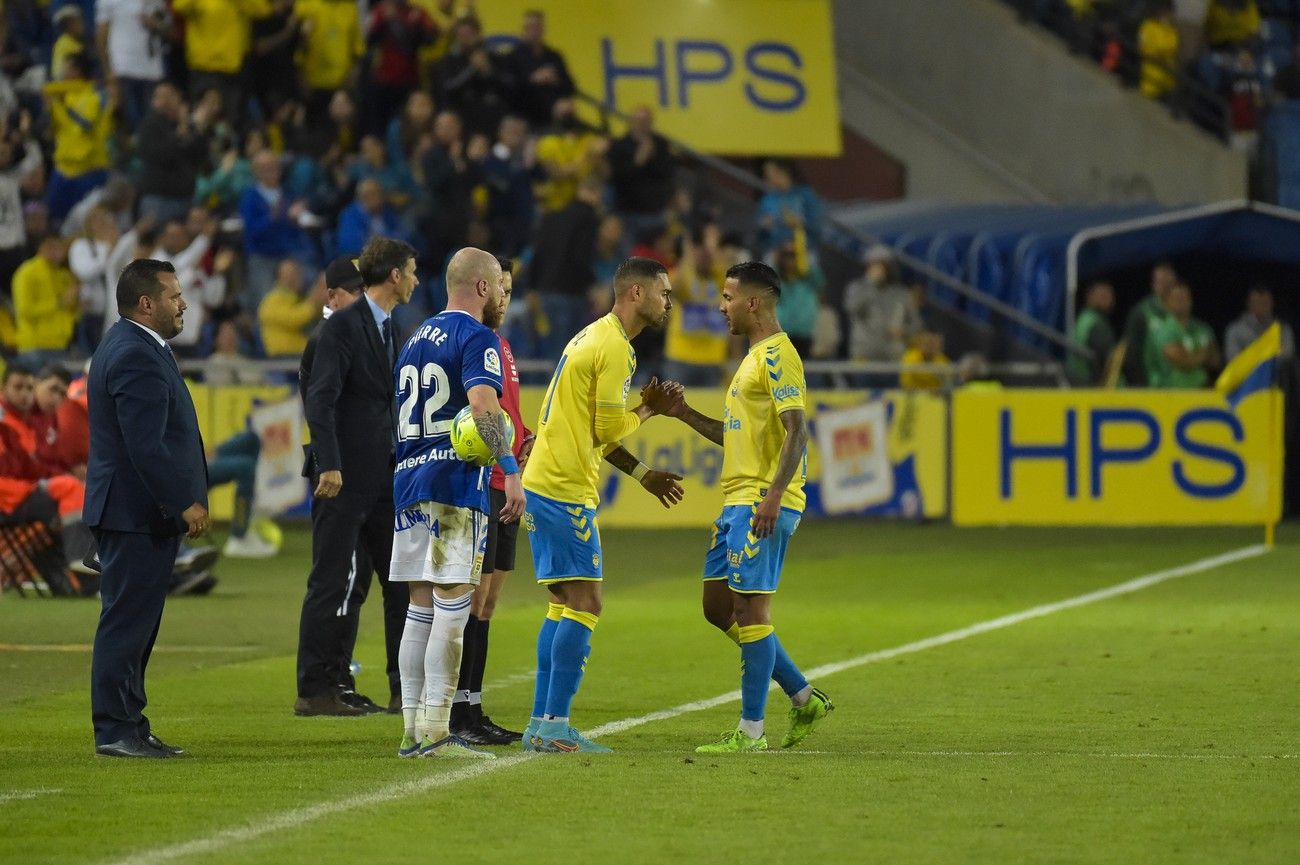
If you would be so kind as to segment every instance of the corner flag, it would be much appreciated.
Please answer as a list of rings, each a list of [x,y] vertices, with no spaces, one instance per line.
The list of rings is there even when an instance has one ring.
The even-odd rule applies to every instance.
[[[1235,408],[1241,400],[1253,393],[1271,388],[1276,383],[1278,358],[1281,351],[1281,332],[1279,323],[1274,322],[1254,341],[1229,362],[1216,381],[1216,389],[1225,395],[1230,405]]]

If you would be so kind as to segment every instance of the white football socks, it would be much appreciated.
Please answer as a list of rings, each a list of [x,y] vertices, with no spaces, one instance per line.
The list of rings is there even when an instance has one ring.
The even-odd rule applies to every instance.
[[[425,682],[425,656],[434,619],[434,609],[430,607],[421,607],[413,604],[409,606],[399,649],[399,670],[401,689],[404,730],[407,735],[415,736],[417,732],[423,733],[421,720]]]
[[[447,600],[434,596],[434,618],[424,657],[424,695],[427,735],[436,741],[449,735],[450,712],[458,680],[463,647],[463,632],[470,613],[472,593],[467,593],[459,598]]]

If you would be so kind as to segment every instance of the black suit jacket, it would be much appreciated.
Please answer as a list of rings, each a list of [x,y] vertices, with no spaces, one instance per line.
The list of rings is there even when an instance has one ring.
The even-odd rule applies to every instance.
[[[169,536],[183,533],[187,527],[180,514],[197,501],[207,507],[207,471],[204,448],[192,399],[170,351],[131,321],[119,320],[108,332],[93,356],[87,386],[90,445],[85,488],[84,523],[91,528]]]
[[[309,426],[316,473],[334,470],[342,471],[344,490],[370,492],[391,488],[395,441],[395,377],[367,299],[363,297],[323,322],[316,345],[305,402],[305,414]]]

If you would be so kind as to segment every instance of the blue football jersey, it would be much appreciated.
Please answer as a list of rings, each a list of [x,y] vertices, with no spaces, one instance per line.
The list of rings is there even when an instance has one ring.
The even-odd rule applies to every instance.
[[[426,320],[403,345],[396,364],[396,397],[398,408],[398,435],[394,481],[395,506],[399,511],[424,500],[489,512],[489,467],[476,467],[457,458],[450,443],[450,424],[458,412],[468,405],[467,390],[476,385],[490,385],[500,397],[502,390],[500,343],[495,333],[470,315],[459,311],[444,311]]]

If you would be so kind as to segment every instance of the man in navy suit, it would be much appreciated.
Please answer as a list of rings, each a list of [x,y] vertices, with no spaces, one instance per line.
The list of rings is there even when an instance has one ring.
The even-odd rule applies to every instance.
[[[156,637],[182,534],[194,539],[208,530],[206,461],[195,409],[167,340],[181,332],[186,305],[172,264],[162,261],[137,259],[124,270],[115,289],[120,320],[108,331],[93,357],[88,379],[88,411],[90,442],[83,521],[96,534],[101,564],[101,613],[95,638],[92,665],[92,715],[98,756],[166,759],[184,753],[156,737],[143,711],[147,703],[143,678]]]

